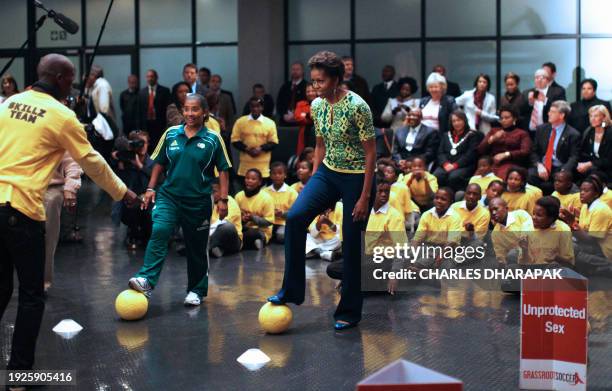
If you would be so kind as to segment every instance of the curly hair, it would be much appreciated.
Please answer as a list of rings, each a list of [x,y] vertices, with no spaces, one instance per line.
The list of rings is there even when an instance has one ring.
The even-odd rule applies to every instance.
[[[344,75],[345,70],[343,62],[340,56],[333,52],[329,51],[320,51],[311,57],[308,62],[308,66],[312,69],[319,69],[324,71],[328,76],[342,80]]]

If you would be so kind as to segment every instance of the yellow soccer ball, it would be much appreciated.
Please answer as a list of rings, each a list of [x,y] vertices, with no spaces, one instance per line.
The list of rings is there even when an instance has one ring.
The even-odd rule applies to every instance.
[[[270,334],[277,334],[285,332],[289,327],[292,321],[292,312],[287,305],[276,305],[268,302],[262,306],[259,312],[258,319],[263,330]]]
[[[126,320],[136,320],[140,319],[146,315],[148,308],[148,300],[144,294],[135,290],[129,289],[120,293],[117,297],[115,303],[115,309],[120,318]]]

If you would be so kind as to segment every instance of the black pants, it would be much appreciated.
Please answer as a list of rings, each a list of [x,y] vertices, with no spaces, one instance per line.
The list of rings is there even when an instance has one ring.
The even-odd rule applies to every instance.
[[[531,167],[528,171],[528,183],[533,185],[541,189],[544,195],[550,195],[554,190],[554,176],[557,172],[561,171],[560,168],[552,167],[552,172],[549,177],[547,181],[543,181],[538,174],[537,167]]]
[[[474,171],[472,167],[458,168],[449,172],[445,171],[442,167],[438,167],[433,174],[437,178],[439,187],[447,186],[452,188],[455,192],[457,191],[464,190],[468,183],[469,179],[472,175]]]
[[[264,232],[256,228],[244,228],[243,231],[243,235],[244,249],[256,249],[255,245],[255,241],[259,238],[264,246],[266,243],[266,238]]]
[[[12,370],[18,369],[25,370],[31,369],[34,363],[35,349],[45,306],[43,285],[45,264],[45,237],[44,222],[35,221],[14,209],[7,206],[0,206],[0,320],[3,315],[11,298],[13,290],[13,269],[16,269],[19,283],[18,307],[12,342],[12,350],[7,369]]]
[[[241,241],[235,226],[228,222],[217,227],[214,233],[210,236],[209,245],[209,249],[214,249],[212,248],[218,247],[222,250],[224,255],[236,253],[236,252],[240,251],[241,245]]]
[[[139,206],[137,206],[130,208],[123,204],[122,203],[121,222],[128,227],[128,236],[129,238],[138,240],[144,243],[148,242],[152,231],[152,221],[151,212],[148,210],[141,210]]]

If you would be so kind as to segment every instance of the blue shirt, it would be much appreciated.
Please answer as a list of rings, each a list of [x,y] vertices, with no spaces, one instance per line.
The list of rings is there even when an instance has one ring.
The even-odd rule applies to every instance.
[[[554,167],[562,166],[562,162],[559,161],[556,156],[556,153],[559,141],[564,131],[566,124],[567,123],[562,123],[562,124],[557,127],[556,126],[556,133],[553,145],[553,150],[552,163]],[[549,143],[550,141],[550,137],[552,134],[552,129],[555,129],[555,127],[553,126],[549,135]],[[545,154],[542,158],[541,162],[544,163],[545,158]]]

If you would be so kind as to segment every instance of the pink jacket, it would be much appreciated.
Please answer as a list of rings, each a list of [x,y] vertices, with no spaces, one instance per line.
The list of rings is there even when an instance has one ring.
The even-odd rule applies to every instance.
[[[78,191],[81,186],[81,176],[83,171],[79,165],[73,159],[67,151],[64,155],[62,160],[54,172],[53,176],[48,186],[57,185],[63,185],[63,190],[75,193]]]

